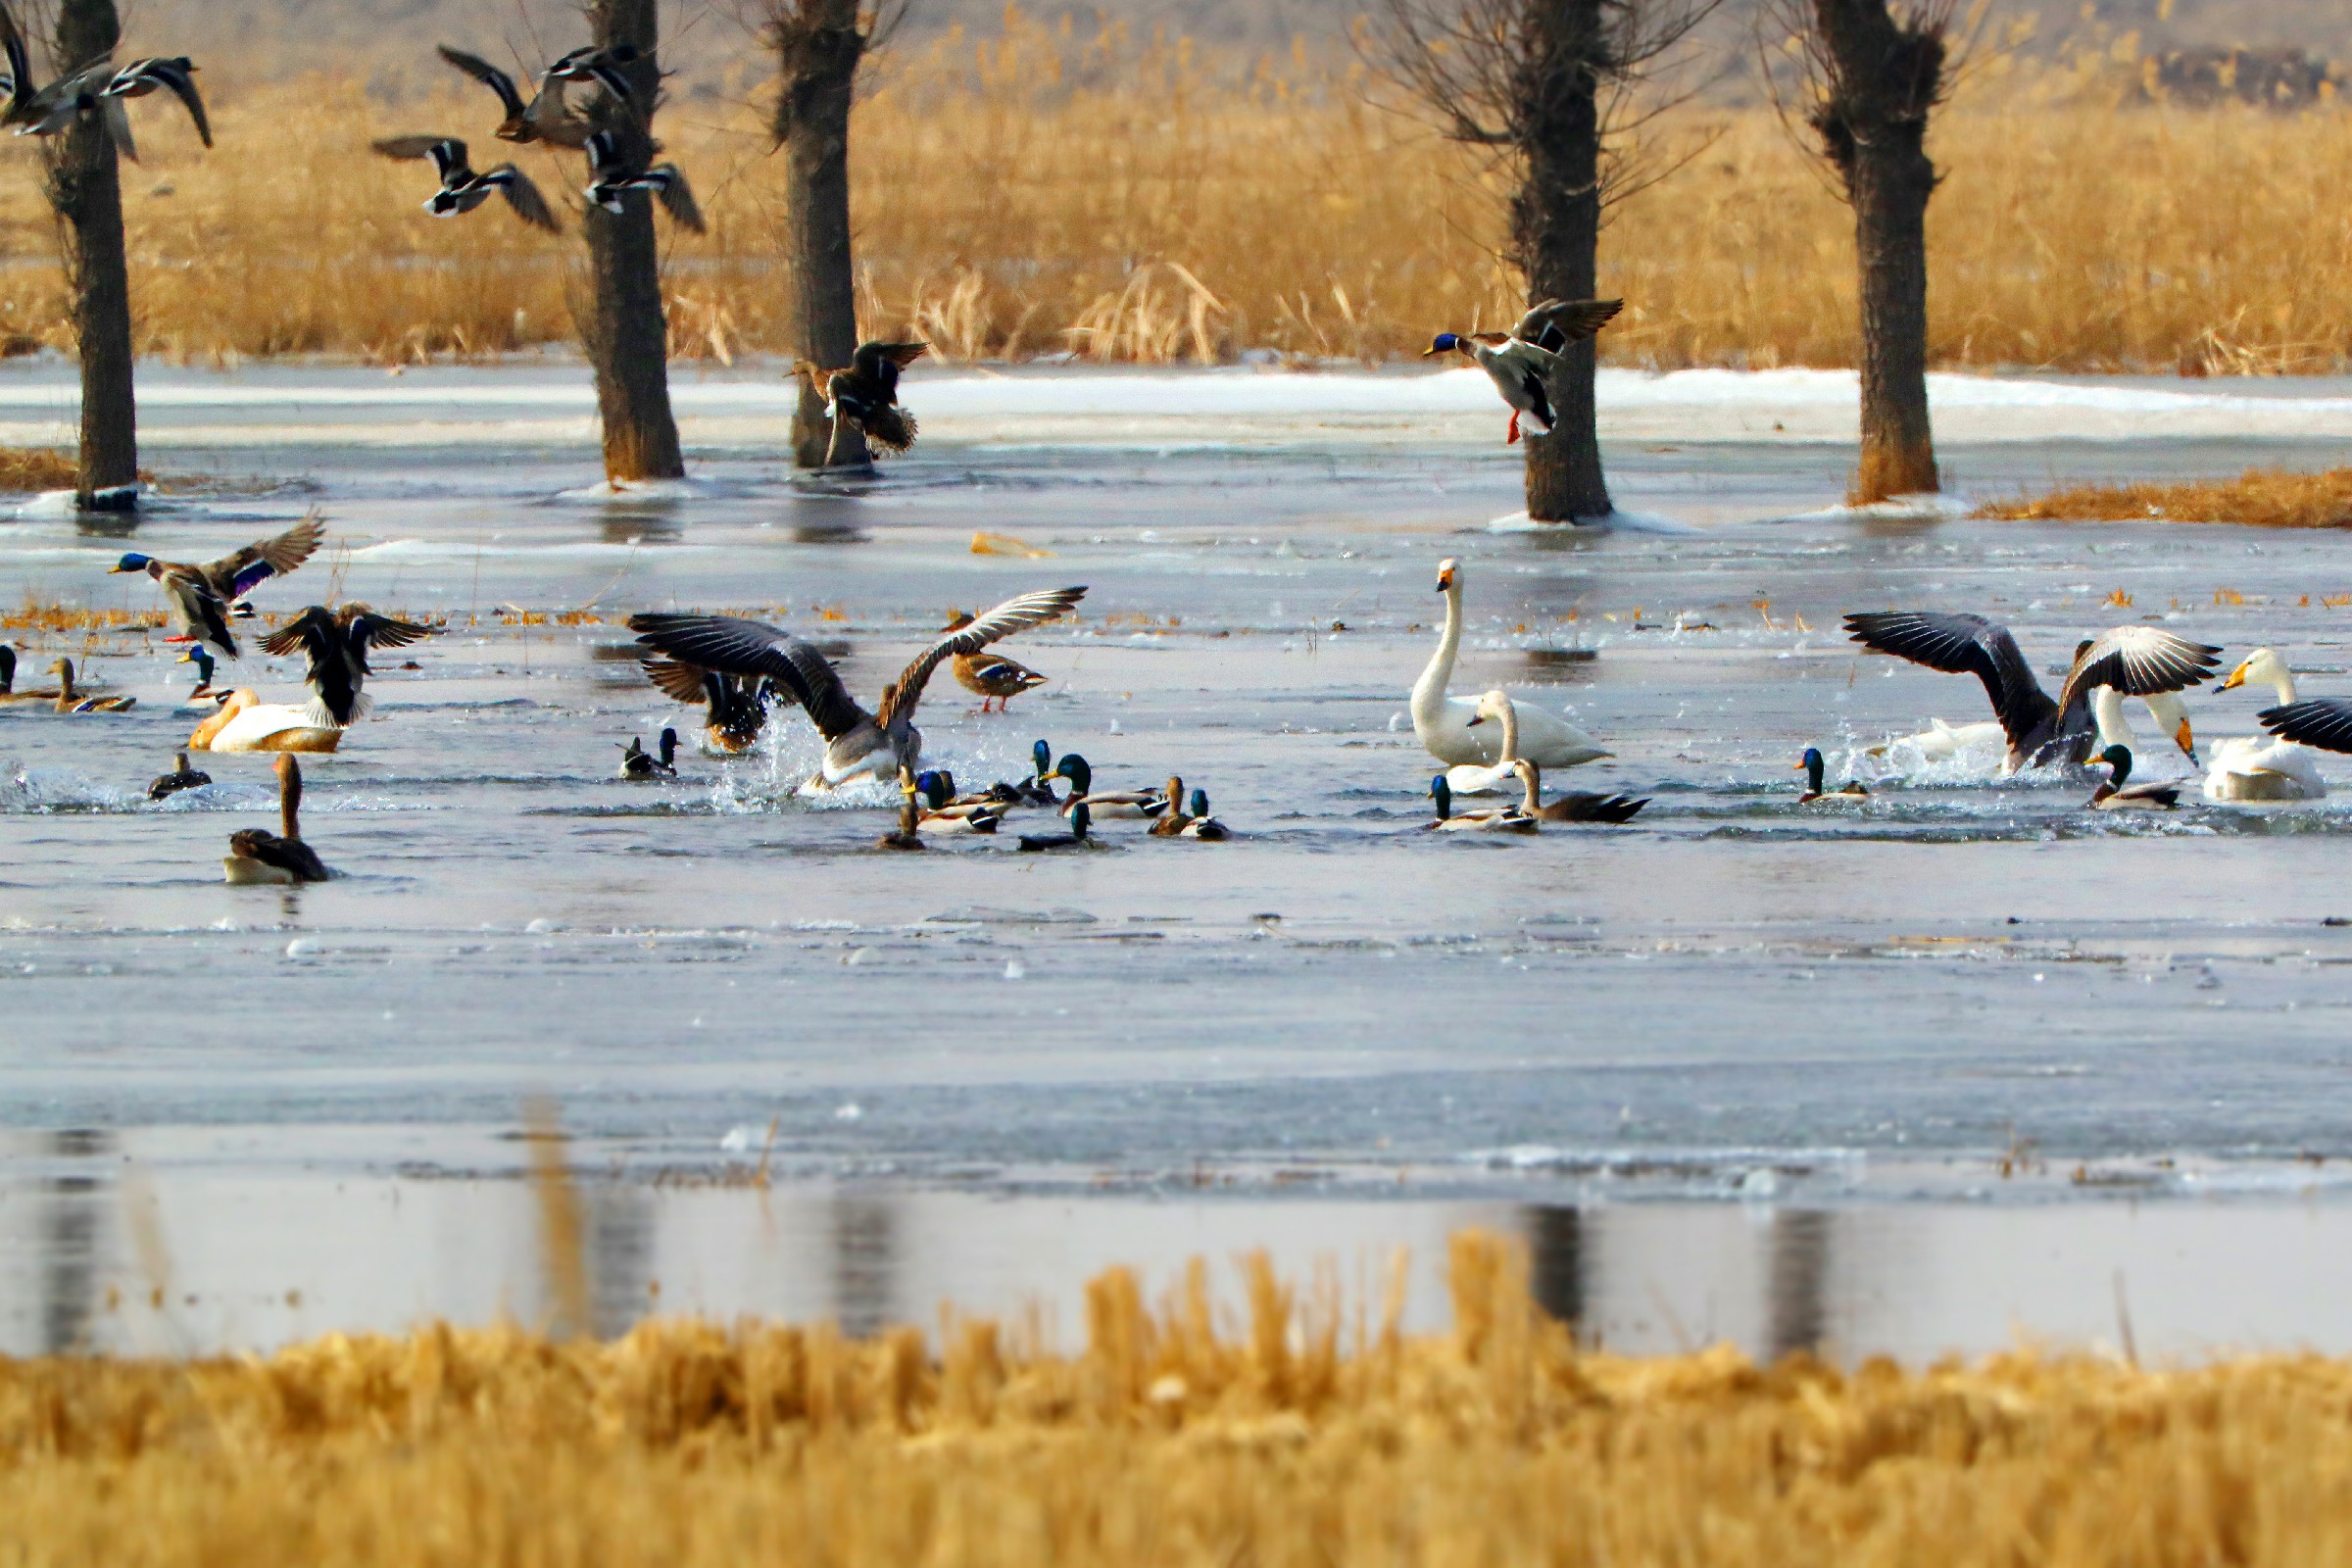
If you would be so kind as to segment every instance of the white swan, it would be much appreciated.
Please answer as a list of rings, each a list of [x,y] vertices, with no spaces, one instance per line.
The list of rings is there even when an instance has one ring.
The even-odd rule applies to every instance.
[[[2328,789],[2318,769],[2316,754],[2305,746],[2266,735],[2257,737],[2233,737],[2216,743],[2211,767],[2203,783],[2203,795],[2212,801],[2280,801],[2325,799]],[[2252,684],[2269,684],[2278,693],[2278,707],[2298,701],[2288,665],[2274,650],[2259,647],[2224,680],[2221,691]]]
[[[2097,744],[2102,749],[2121,745],[2138,759],[2142,749],[2142,741],[2132,728],[2126,714],[2124,695],[2111,685],[2092,688],[2089,705],[2096,728]],[[2184,706],[2175,693],[2156,693],[2142,699],[2155,719],[2193,765],[2198,760],[2193,748],[2193,731]],[[2096,766],[2100,759],[2094,757],[2087,765]]]
[[[1446,614],[1439,648],[1411,691],[1410,711],[1416,735],[1431,755],[1446,764],[1494,765],[1502,745],[1500,733],[1472,729],[1478,707],[1471,701],[1446,695],[1462,633],[1462,574],[1459,561],[1450,559],[1440,564],[1438,590],[1446,596]],[[1520,754],[1546,769],[1571,766],[1613,756],[1585,732],[1548,710],[1513,702]]]
[[[222,702],[219,711],[199,725],[188,740],[191,751],[332,753],[337,750],[342,732],[337,727],[317,725],[310,706],[263,705],[250,689],[237,689]]]
[[[1925,762],[1948,761],[1965,752],[1980,747],[2006,746],[2005,732],[1996,720],[1953,726],[1939,717],[1931,718],[1931,729],[1870,748],[1867,755],[1883,757],[1900,747],[1914,748]]]
[[[1470,724],[1474,727],[1489,722],[1499,722],[1501,741],[1498,755],[1493,765],[1459,764],[1446,770],[1449,791],[1456,796],[1498,793],[1506,780],[1517,784],[1516,764],[1519,760],[1516,706],[1500,688],[1488,691],[1478,699]]]

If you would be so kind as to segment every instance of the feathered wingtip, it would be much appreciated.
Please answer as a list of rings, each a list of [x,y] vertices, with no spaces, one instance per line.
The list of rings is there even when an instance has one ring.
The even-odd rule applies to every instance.
[[[895,405],[885,405],[873,409],[862,426],[869,445],[896,453],[904,453],[913,445],[917,432],[917,425],[912,414]]]
[[[315,697],[301,710],[305,724],[310,727],[336,730],[348,727],[344,721],[337,719],[323,698]],[[355,695],[350,721],[355,724],[369,713],[373,705],[371,699],[364,692]]]

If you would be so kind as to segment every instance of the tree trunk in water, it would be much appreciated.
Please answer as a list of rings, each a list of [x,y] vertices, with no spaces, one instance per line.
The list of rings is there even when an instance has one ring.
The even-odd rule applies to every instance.
[[[1927,273],[1924,218],[1938,177],[1923,146],[1930,113],[1940,92],[1944,48],[1941,32],[1898,25],[1884,0],[1814,0],[1831,76],[1829,99],[1812,117],[1855,213],[1861,325],[1861,448],[1853,500],[1861,504],[1939,489],[1927,394]]]
[[[858,25],[858,0],[799,0],[777,14],[772,30],[780,75],[772,131],[785,153],[791,252],[787,325],[797,358],[827,370],[847,367],[858,344],[849,190],[849,131],[856,77],[866,40]],[[795,465],[805,467],[870,463],[862,431],[847,427],[837,443],[825,414],[823,389],[805,376],[793,430]]]
[[[81,382],[77,505],[86,510],[129,510],[136,505],[137,463],[132,340],[117,150],[100,113],[80,116],[57,141],[49,162],[47,193],[58,222],[67,285],[72,296]],[[120,27],[113,0],[63,0],[54,33],[55,56],[72,68],[112,52],[119,40]]]
[[[681,477],[685,471],[666,380],[666,330],[651,192],[633,190],[623,194],[623,212],[616,216],[591,204],[584,215],[591,299],[575,304],[584,346],[595,368],[607,477],[614,481]],[[658,39],[658,0],[591,0],[588,11],[597,45],[633,44],[642,58],[624,69],[632,89],[633,102],[624,105],[600,91],[590,112],[600,125],[643,146],[662,78],[655,56]]]
[[[1594,296],[1600,213],[1598,78],[1607,68],[1602,0],[1525,0],[1527,48],[1519,94],[1526,176],[1512,207],[1514,257],[1526,276],[1531,305],[1547,299],[1580,300]],[[1590,339],[1570,345],[1549,387],[1556,416],[1551,436],[1527,436],[1526,496],[1533,520],[1568,522],[1603,517],[1612,511],[1598,451],[1594,392],[1595,347]]]

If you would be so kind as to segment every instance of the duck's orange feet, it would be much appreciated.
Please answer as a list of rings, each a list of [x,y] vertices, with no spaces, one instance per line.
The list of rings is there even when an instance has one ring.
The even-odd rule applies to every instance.
[[[1520,417],[1518,411],[1514,410],[1510,417],[1505,446],[1519,442],[1522,434],[1519,421]]]

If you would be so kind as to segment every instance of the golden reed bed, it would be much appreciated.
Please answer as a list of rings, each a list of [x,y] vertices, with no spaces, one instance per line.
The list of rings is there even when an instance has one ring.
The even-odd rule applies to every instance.
[[[1245,61],[1126,34],[1044,27],[1013,14],[1003,32],[888,53],[855,125],[856,218],[868,328],[920,330],[951,357],[1019,357],[1067,349],[1119,361],[1224,360],[1254,347],[1303,356],[1383,358],[1419,349],[1433,332],[1514,316],[1519,283],[1496,263],[1501,188],[1471,154],[1368,102],[1360,74],[1296,54]],[[1931,142],[1949,178],[1931,210],[1933,349],[1942,365],[2305,370],[2352,361],[2352,113],[2115,107],[2138,74],[2102,56],[2036,70],[1995,54],[1981,62]],[[319,352],[396,362],[432,354],[486,355],[569,338],[564,270],[577,245],[529,233],[497,207],[446,223],[419,212],[430,172],[369,156],[368,136],[428,127],[466,133],[481,160],[494,155],[489,96],[449,74],[442,97],[392,104],[343,76],[259,86],[214,72],[220,152],[205,158],[170,114],[142,115],[148,162],[125,172],[137,329],[142,350],[189,359]],[[1852,365],[1856,330],[1849,215],[1771,113],[1675,113],[1646,135],[1659,160],[1704,148],[1679,174],[1624,205],[1603,238],[1602,287],[1633,302],[1601,343],[1611,362],[1663,367]],[[736,93],[677,99],[660,130],[704,196],[712,233],[668,240],[674,349],[686,356],[787,351],[778,327],[781,167],[767,153],[754,72]],[[33,151],[19,142],[0,155],[0,244],[18,265],[0,275],[0,344],[67,341]],[[576,196],[580,161],[523,149],[532,174]]]
[[[556,1343],[514,1330],[425,1330],[402,1339],[329,1340],[262,1358],[171,1363],[70,1358],[0,1363],[0,1563],[533,1565],[1201,1565],[1205,1568],[1539,1564],[1728,1568],[2330,1565],[2352,1560],[2352,1365],[2315,1357],[2262,1357],[2174,1373],[2023,1354],[1914,1373],[1873,1363],[1848,1376],[1801,1357],[1762,1370],[1725,1350],[1647,1360],[1584,1353],[1530,1306],[1520,1253],[1473,1235],[1452,1249],[1453,1331],[1417,1339],[1356,1316],[1328,1285],[1299,1298],[1251,1261],[1245,1320],[1219,1322],[1199,1268],[1156,1313],[1122,1271],[1090,1287],[1084,1350],[1056,1356],[991,1322],[949,1321],[937,1361],[911,1329],[854,1344],[822,1326],[651,1324],[612,1344]]]

